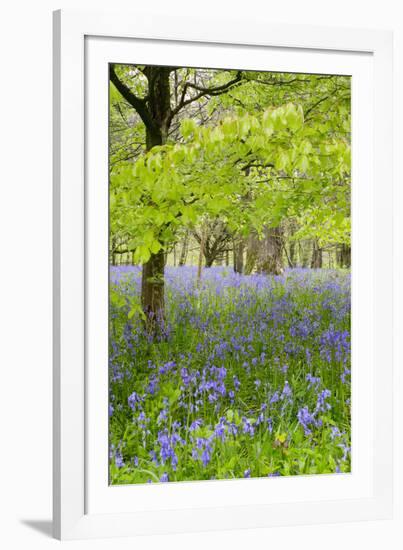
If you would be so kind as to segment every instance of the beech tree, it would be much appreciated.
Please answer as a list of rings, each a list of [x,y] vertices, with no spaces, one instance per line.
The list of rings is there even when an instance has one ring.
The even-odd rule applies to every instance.
[[[171,126],[173,121],[185,107],[203,98],[222,94],[241,81],[243,75],[239,70],[225,83],[217,86],[205,87],[183,78],[180,97],[176,96],[177,103],[172,107],[171,96],[171,73],[176,71],[176,67],[141,66],[137,70],[147,79],[134,89],[128,84],[123,76],[119,76],[114,64],[110,64],[110,80],[125,100],[138,114],[145,127],[146,151],[150,151],[154,148],[166,144]],[[143,261],[142,280],[142,290],[141,297],[143,310],[150,324],[153,325],[158,313],[164,311],[164,249],[155,245],[149,248],[149,257]],[[153,207],[152,198],[148,206]]]

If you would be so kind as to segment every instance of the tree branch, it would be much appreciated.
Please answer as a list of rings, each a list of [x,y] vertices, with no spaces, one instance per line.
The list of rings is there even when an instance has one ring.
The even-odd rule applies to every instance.
[[[146,105],[145,100],[138,97],[120,80],[116,74],[113,64],[110,64],[110,79],[111,81],[122,96],[137,112],[142,120],[144,124],[149,130],[153,131],[157,130],[157,129],[150,113]]]
[[[213,96],[220,95],[226,92],[236,84],[241,83],[242,79],[242,71],[238,71],[234,79],[222,85],[209,88],[186,82],[183,88],[180,101],[176,108],[172,112],[172,116],[175,116],[182,108],[195,101],[205,96]],[[193,97],[186,100],[185,98],[187,91],[190,88],[200,92]]]
[[[333,96],[338,92],[338,88],[335,88],[334,90],[327,95],[318,100],[312,105],[308,108],[306,110],[304,114],[305,122],[309,120],[309,119],[308,115],[322,103]]]

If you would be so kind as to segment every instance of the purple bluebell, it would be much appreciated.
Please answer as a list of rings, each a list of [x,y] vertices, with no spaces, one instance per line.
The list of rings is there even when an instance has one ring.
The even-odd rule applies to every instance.
[[[297,416],[298,420],[299,424],[300,423],[304,430],[305,435],[311,435],[312,433],[312,429],[315,425],[315,420],[314,416],[310,413],[308,407],[302,407],[298,412]]]

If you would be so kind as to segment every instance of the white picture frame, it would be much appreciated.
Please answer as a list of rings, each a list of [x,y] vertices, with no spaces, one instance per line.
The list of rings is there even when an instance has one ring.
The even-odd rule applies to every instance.
[[[392,275],[382,267],[392,262],[392,195],[391,128],[392,36],[389,32],[270,24],[267,17],[259,17],[259,21],[176,18],[152,18],[136,13],[93,13],[61,11],[54,12],[54,431],[54,537],[66,539],[191,531],[388,518],[392,512]],[[102,363],[104,357],[94,354],[93,340],[99,341],[105,327],[107,275],[102,263],[108,221],[105,197],[107,154],[105,143],[105,120],[96,115],[105,113],[105,89],[95,96],[93,88],[102,84],[102,65],[110,61],[130,62],[134,50],[155,60],[174,54],[185,65],[197,56],[197,65],[209,66],[208,55],[234,52],[242,62],[252,50],[257,64],[269,52],[278,57],[276,63],[292,63],[292,69],[309,72],[316,63],[318,73],[326,65],[343,74],[356,74],[357,87],[353,88],[359,131],[353,147],[353,177],[363,182],[353,204],[353,251],[359,259],[355,285],[360,323],[352,340],[358,363],[371,365],[367,381],[364,368],[357,369],[355,389],[359,406],[353,414],[357,446],[361,450],[350,478],[323,476],[262,480],[258,479],[116,488],[107,486],[103,457],[107,431],[107,402],[102,413],[105,385],[99,384],[94,367]],[[94,279],[94,266],[101,275]],[[106,339],[100,349],[108,348]],[[354,177],[354,164],[359,168]]]

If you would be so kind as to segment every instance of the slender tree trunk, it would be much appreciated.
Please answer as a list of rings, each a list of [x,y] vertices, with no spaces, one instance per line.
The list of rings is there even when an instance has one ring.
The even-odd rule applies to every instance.
[[[245,275],[250,275],[253,271],[255,267],[257,256],[258,258],[258,251],[259,245],[257,236],[255,233],[251,233],[248,238],[247,242],[246,253],[246,259],[244,271]]]
[[[317,240],[315,239],[313,242],[312,257],[311,264],[311,268],[315,268],[317,269],[322,268],[322,251],[319,247]]]
[[[182,241],[182,246],[178,265],[181,266],[185,265],[187,257],[188,252],[189,240],[189,235],[187,231],[186,232]]]
[[[289,248],[289,253],[290,267],[295,267],[296,263],[296,245],[295,241],[290,241]]]
[[[234,272],[242,274],[244,270],[244,241],[241,237],[237,237],[233,240],[234,260]]]
[[[293,268],[295,267],[294,263],[291,259],[286,246],[284,242],[283,245],[284,252],[286,256],[289,268]]]
[[[350,246],[343,243],[337,251],[336,251],[338,263],[340,267],[345,268],[350,268],[351,266],[351,248]]]
[[[291,218],[289,226],[289,252],[288,256],[290,267],[295,267],[297,263],[297,252],[296,247],[297,243],[296,240],[292,239],[292,238],[295,233],[297,229],[297,224],[295,220]]]
[[[202,226],[201,231],[201,236],[199,254],[198,261],[197,280],[200,281],[201,279],[203,260],[204,255],[205,257],[205,249],[206,231],[204,227],[205,226]]]
[[[300,246],[301,262],[303,268],[305,268],[309,267],[310,253],[310,249],[309,242],[304,241]]]

